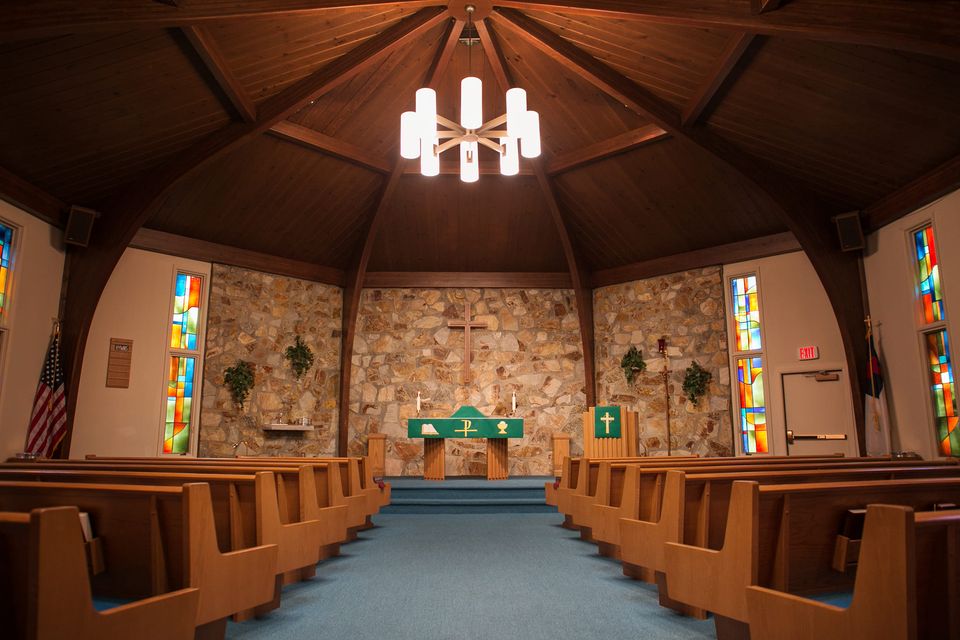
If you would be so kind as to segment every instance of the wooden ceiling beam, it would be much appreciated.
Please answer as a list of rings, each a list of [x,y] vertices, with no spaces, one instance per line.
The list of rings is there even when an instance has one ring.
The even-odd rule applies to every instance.
[[[764,35],[873,46],[890,49],[908,51],[952,59],[960,59],[960,3],[956,0],[854,0],[840,3],[829,0],[793,0],[774,11],[769,9],[760,14],[754,14],[727,0],[703,0],[693,3],[663,0],[496,0],[496,6],[522,10],[556,11],[566,15],[580,15],[622,19],[635,19],[653,23],[700,28],[726,29]]]
[[[364,168],[388,175],[393,170],[387,160],[355,145],[337,139],[310,128],[285,120],[277,123],[269,130],[270,134],[282,139],[297,143],[312,149],[331,155],[358,165]]]
[[[212,36],[206,28],[198,25],[190,25],[181,30],[203,62],[217,84],[218,88],[227,98],[233,108],[244,122],[254,122],[257,118],[257,111],[255,103],[251,99],[242,85],[230,70],[222,53]]]
[[[340,456],[348,455],[349,444],[350,392],[352,372],[352,360],[361,299],[367,276],[367,270],[377,235],[391,205],[397,189],[409,163],[402,158],[398,158],[389,176],[384,183],[375,209],[369,218],[361,235],[363,239],[358,251],[354,253],[355,259],[345,277],[342,311],[342,336],[341,347],[337,450]],[[425,86],[436,88],[449,64],[462,28],[458,32],[456,21],[447,30],[425,80]]]
[[[0,166],[0,198],[45,222],[59,228],[65,227],[69,205],[10,171]]]
[[[574,150],[554,157],[547,165],[546,171],[549,175],[553,176],[633,150],[637,148],[669,137],[668,133],[659,126],[650,124],[612,137],[587,146],[581,149]]]
[[[491,18],[555,60],[565,68],[655,123],[676,137],[696,146],[708,153],[757,189],[757,194],[767,200],[771,208],[779,212],[784,223],[794,234],[814,266],[833,308],[845,349],[861,452],[865,443],[862,399],[866,381],[864,375],[867,352],[863,334],[864,310],[859,255],[839,251],[836,245],[836,233],[829,209],[812,193],[768,163],[758,160],[704,128],[682,128],[679,116],[668,103],[539,23],[513,9],[498,9]]]
[[[863,209],[862,218],[868,231],[874,231],[960,188],[960,154]]]
[[[754,39],[754,34],[743,32],[733,34],[711,70],[708,73],[706,81],[701,85],[684,109],[681,116],[681,124],[686,127],[693,126],[712,102],[742,59]]]
[[[98,208],[103,214],[94,229],[89,246],[71,253],[71,264],[63,324],[64,359],[68,382],[68,431],[63,454],[68,456],[84,350],[92,319],[102,292],[115,266],[137,231],[151,216],[163,198],[178,182],[214,160],[260,135],[288,116],[372,66],[397,49],[413,41],[446,19],[446,12],[440,8],[421,10],[364,42],[330,63],[261,103],[256,123],[234,122],[204,138],[155,169],[133,181]]]
[[[744,261],[803,250],[793,233],[785,232],[766,236],[652,259],[617,267],[595,271],[592,275],[592,286],[597,288],[617,284],[689,270]]]
[[[367,272],[364,286],[370,288],[514,288],[537,289],[571,289],[572,285],[569,272]]]
[[[584,361],[584,388],[587,406],[596,405],[595,349],[594,333],[593,293],[589,283],[589,276],[584,270],[582,260],[573,242],[557,200],[551,179],[547,172],[542,157],[524,162],[532,165],[559,238],[568,268],[577,306]],[[498,44],[495,34],[485,20],[478,22],[478,31],[484,51],[502,91],[506,91],[513,86],[512,78],[501,49]]]
[[[751,12],[755,15],[757,15],[778,9],[781,4],[781,0],[751,0]]]
[[[222,264],[338,286],[343,286],[345,275],[343,270],[277,256],[146,228],[141,228],[130,243],[130,247],[195,260]]]

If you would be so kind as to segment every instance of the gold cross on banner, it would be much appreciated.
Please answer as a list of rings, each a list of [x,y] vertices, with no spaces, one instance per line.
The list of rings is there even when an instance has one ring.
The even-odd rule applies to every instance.
[[[610,432],[610,423],[616,420],[609,412],[605,412],[604,416],[600,419],[605,425],[605,432],[608,436]]]
[[[463,383],[468,384],[471,378],[470,369],[472,348],[471,341],[471,333],[472,329],[484,329],[488,328],[487,323],[473,321],[471,313],[471,303],[467,302],[465,306],[465,316],[463,321],[452,321],[448,322],[448,327],[455,329],[461,329],[465,330],[464,355]]]
[[[469,434],[479,430],[471,428],[472,422],[473,421],[464,419],[462,421],[464,425],[462,429],[454,430],[458,433],[463,433],[464,438],[469,437]]]

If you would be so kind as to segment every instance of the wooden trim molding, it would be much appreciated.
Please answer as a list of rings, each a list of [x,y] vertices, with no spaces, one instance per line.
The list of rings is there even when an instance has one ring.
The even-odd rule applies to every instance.
[[[364,288],[512,288],[535,289],[573,289],[569,272],[370,272],[365,275]]]
[[[343,287],[345,275],[343,270],[244,249],[141,227],[130,243],[129,247],[195,260],[229,265],[277,275],[291,277]]]
[[[652,259],[627,265],[596,271],[592,274],[592,286],[596,288],[694,269],[726,264],[803,250],[793,233],[784,232],[778,234],[667,256]]]
[[[865,208],[862,212],[867,231],[874,231],[960,188],[960,156],[956,156],[933,170],[896,190]]]

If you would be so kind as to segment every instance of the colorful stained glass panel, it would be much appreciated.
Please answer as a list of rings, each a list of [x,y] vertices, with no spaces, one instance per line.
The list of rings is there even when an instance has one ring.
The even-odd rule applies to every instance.
[[[759,300],[756,274],[731,279],[732,298],[735,327],[736,350],[742,352],[762,349]]]
[[[763,387],[763,368],[762,357],[737,358],[737,367],[741,436],[744,453],[765,453],[769,451],[767,438],[765,405]]]
[[[931,390],[933,402],[938,442],[942,454],[948,456],[960,456],[960,417],[958,417],[954,378],[947,333],[944,329],[925,335],[931,378]]]
[[[919,284],[919,293],[924,319],[927,324],[944,320],[944,307],[942,295],[940,272],[932,225],[914,232],[914,234]]]
[[[7,289],[10,271],[13,234],[13,229],[0,223],[0,312],[5,311],[7,307]]]
[[[192,357],[176,356],[171,356],[168,378],[166,402],[166,417],[163,449],[164,453],[182,454],[188,452],[189,448],[190,428],[192,405],[194,394],[195,367],[196,359]]]
[[[175,294],[170,348],[195,350],[197,349],[201,285],[202,281],[201,277],[178,272],[176,280]]]

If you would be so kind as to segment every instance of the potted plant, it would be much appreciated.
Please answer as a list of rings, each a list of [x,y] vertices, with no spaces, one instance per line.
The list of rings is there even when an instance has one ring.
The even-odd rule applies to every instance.
[[[631,346],[622,359],[620,365],[624,372],[626,379],[629,384],[633,383],[637,375],[645,370],[647,366],[640,351],[635,346]]]
[[[297,380],[299,381],[303,375],[312,365],[314,361],[314,355],[311,349],[302,339],[298,334],[295,339],[295,344],[288,347],[285,351],[285,355],[294,371]]]
[[[700,366],[698,362],[694,360],[690,366],[686,369],[683,385],[683,391],[692,404],[697,405],[700,398],[706,394],[707,386],[712,378],[712,374]]]
[[[239,407],[242,411],[246,399],[255,382],[254,370],[251,364],[242,360],[238,360],[236,364],[232,367],[227,368],[224,373],[224,383],[228,386],[233,400]]]

